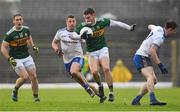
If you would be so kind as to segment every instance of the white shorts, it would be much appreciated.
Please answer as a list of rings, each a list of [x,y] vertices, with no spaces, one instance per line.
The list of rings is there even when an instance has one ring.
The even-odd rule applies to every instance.
[[[20,70],[20,69],[24,68],[35,67],[35,64],[32,57],[30,56],[26,57],[28,58],[19,59],[15,59],[15,60],[17,63],[18,64],[14,67],[13,68],[18,75]]]
[[[107,47],[103,47],[102,49],[96,51],[90,52],[88,52],[88,55],[95,58],[95,59],[99,59],[103,57],[108,57],[109,59],[109,52]]]

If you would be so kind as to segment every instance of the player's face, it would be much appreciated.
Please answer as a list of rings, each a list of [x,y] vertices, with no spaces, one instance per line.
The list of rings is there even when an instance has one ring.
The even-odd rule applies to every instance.
[[[74,18],[67,18],[66,23],[67,25],[67,29],[71,31],[73,31],[76,25],[76,19]]]
[[[13,20],[13,23],[16,28],[16,29],[20,29],[22,27],[23,23],[23,17],[21,16],[15,16]]]
[[[172,36],[176,34],[176,29],[169,28],[166,30],[167,34],[166,32],[167,36]]]
[[[94,14],[90,14],[84,15],[84,19],[86,23],[87,24],[91,25],[95,23],[95,12]]]

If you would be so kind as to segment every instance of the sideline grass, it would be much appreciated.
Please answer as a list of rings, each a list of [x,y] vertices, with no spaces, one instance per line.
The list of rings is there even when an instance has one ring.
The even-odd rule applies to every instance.
[[[20,89],[19,94],[19,102],[13,102],[11,99],[11,90],[9,89],[0,89],[0,111],[180,111],[180,99],[179,95],[180,91],[180,88],[156,89],[156,97],[162,101],[165,101],[169,104],[166,106],[149,106],[149,96],[147,95],[143,98],[141,102],[142,106],[132,106],[130,105],[131,101],[138,91],[138,89],[130,89],[126,88],[128,89],[115,89],[115,96],[116,100],[113,103],[106,101],[102,104],[99,104],[99,100],[98,97],[92,98],[82,89],[42,89],[40,90],[40,94],[41,102],[37,103],[33,103],[32,91],[29,89]],[[106,89],[106,94],[107,96],[108,92]]]

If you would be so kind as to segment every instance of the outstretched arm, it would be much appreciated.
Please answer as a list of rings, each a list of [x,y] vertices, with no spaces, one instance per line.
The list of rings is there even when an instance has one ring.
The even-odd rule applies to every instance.
[[[128,30],[133,31],[135,28],[136,24],[130,25],[127,24],[119,21],[111,20],[110,21],[110,26],[117,26]]]

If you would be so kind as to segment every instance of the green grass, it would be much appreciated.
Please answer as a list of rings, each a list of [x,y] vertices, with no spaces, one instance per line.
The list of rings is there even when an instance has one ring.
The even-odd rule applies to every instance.
[[[180,112],[180,88],[171,88],[169,89],[158,89],[156,90],[156,94],[157,98],[168,103],[168,105],[164,106],[149,106],[149,96],[147,95],[143,98],[141,102],[142,106],[132,106],[130,105],[131,101],[134,97],[138,91],[138,89],[115,89],[115,93],[116,99],[113,103],[106,101],[102,104],[99,104],[99,100],[98,97],[92,98],[82,89],[42,89],[40,90],[40,94],[41,102],[37,103],[33,103],[32,91],[29,89],[20,89],[19,94],[19,102],[13,102],[11,99],[11,90],[7,89],[0,89],[0,111],[34,111],[32,110],[40,111],[44,110],[45,111],[55,110],[62,111],[125,111],[135,111],[133,110],[140,111],[172,111],[179,110]],[[108,92],[106,89],[106,94],[108,94]]]

